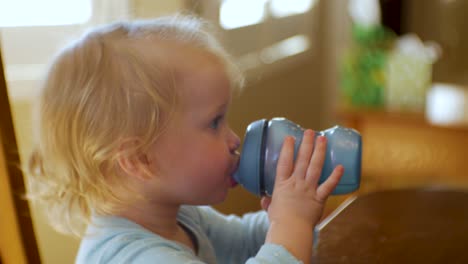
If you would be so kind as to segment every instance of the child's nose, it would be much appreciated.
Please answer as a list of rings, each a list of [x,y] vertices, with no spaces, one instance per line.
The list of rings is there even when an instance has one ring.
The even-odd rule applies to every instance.
[[[240,146],[240,139],[236,133],[234,131],[230,130],[230,151],[234,153]]]

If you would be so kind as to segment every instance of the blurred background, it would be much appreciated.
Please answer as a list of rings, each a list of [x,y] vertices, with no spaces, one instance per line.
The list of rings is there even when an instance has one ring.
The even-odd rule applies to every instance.
[[[374,10],[365,4],[373,1],[322,0],[35,0],[0,0],[0,44],[9,103],[0,106],[1,111],[11,111],[20,160],[26,161],[33,144],[32,137],[31,113],[38,89],[48,63],[58,50],[89,27],[121,19],[151,18],[180,12],[197,14],[211,21],[218,28],[218,36],[247,76],[247,86],[235,100],[229,116],[232,128],[242,137],[248,124],[256,119],[283,116],[305,127],[322,130],[338,124],[358,129],[363,138],[362,175],[360,193],[386,189],[420,186],[460,188],[468,188],[468,176],[465,170],[468,142],[468,25],[464,16],[468,10],[468,0],[378,0],[377,20],[370,24],[357,18],[361,14],[373,14]],[[30,205],[31,222],[33,233],[29,235],[22,231],[25,227],[16,223],[0,222],[0,256],[6,261],[16,259],[13,263],[37,263],[33,254],[24,253],[36,250],[42,263],[72,263],[80,240],[56,234],[46,223],[44,213],[34,205]],[[241,188],[235,188],[225,203],[215,206],[223,212],[239,214],[260,209],[259,200]],[[10,174],[0,172],[0,184],[4,195],[10,195],[13,199],[0,199],[0,219],[28,217],[29,212],[14,210],[11,204],[18,201]],[[327,204],[325,216],[333,210],[350,195],[332,197]],[[357,5],[357,16],[353,16],[352,3]],[[6,121],[2,119],[2,130],[6,129]],[[27,246],[23,240],[33,240]]]

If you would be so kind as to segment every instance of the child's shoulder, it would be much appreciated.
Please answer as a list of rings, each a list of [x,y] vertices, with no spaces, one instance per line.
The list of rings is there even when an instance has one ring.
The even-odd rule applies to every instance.
[[[93,217],[93,224],[90,225],[84,238],[82,239],[79,251],[76,259],[76,263],[112,263],[116,261],[124,263],[133,263],[137,259],[145,260],[147,258],[167,260],[173,258],[190,259],[193,257],[191,252],[183,246],[153,233],[137,224],[124,218],[123,217]]]

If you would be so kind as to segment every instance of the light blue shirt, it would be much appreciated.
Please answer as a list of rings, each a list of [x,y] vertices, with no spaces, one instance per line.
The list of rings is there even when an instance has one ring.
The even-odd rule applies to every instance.
[[[206,263],[236,263],[258,264],[289,263],[301,263],[282,246],[273,244],[264,244],[266,234],[268,227],[268,218],[265,212],[250,213],[240,217],[234,215],[226,216],[221,214],[210,207],[182,206],[177,217],[180,224],[192,234],[197,245],[197,252],[182,244],[164,238],[151,232],[139,225],[124,218],[107,216],[94,217],[81,243],[76,260],[76,264],[127,263],[137,264],[156,263],[172,264],[187,263],[197,264]]]

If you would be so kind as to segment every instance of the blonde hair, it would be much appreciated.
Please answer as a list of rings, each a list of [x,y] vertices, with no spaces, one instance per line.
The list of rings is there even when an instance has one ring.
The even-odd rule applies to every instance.
[[[159,46],[148,46],[159,41],[174,41],[202,49],[217,56],[224,64],[233,88],[240,88],[243,83],[243,78],[219,43],[213,36],[206,22],[193,17],[183,16],[175,16],[151,20],[113,23],[90,31],[59,53],[50,68],[42,89],[37,112],[38,144],[31,156],[28,167],[29,181],[29,199],[44,203],[52,226],[59,231],[81,236],[93,213],[104,215],[112,214],[129,202],[121,199],[118,193],[132,191],[125,183],[125,178],[117,173],[116,162],[122,153],[118,151],[121,140],[134,137],[139,138],[139,144],[131,151],[140,151],[154,142],[164,126],[176,104],[177,98],[171,72],[171,64],[163,58],[169,50],[158,50]]]

